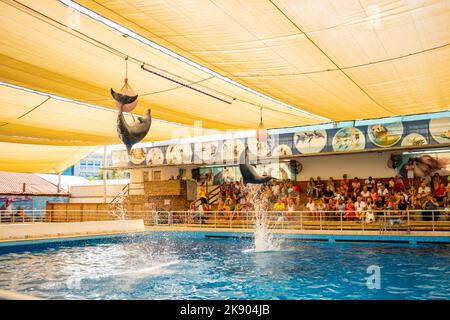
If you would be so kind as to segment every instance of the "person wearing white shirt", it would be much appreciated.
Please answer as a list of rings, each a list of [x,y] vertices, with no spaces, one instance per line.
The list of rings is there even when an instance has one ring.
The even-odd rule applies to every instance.
[[[422,182],[420,187],[418,189],[418,193],[420,194],[422,193],[427,194],[431,193],[431,188],[425,183],[427,182]]]
[[[369,191],[367,186],[364,186],[363,189],[360,194],[361,194],[361,196],[365,199],[363,200],[367,200],[370,196],[370,191]]]
[[[384,187],[386,186],[382,185],[378,188],[378,195],[382,196],[386,196],[389,192],[389,190]]]
[[[357,201],[354,205],[356,210],[356,214],[359,220],[360,218],[360,221],[363,217],[363,211],[365,210],[366,206],[366,202],[361,199],[363,198],[359,197],[358,196]]]

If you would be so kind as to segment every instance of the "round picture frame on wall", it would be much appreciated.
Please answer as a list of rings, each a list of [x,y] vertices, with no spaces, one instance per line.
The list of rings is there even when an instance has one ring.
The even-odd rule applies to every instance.
[[[357,150],[363,150],[365,147],[365,137],[362,131],[355,127],[350,127],[346,128],[343,128],[336,132],[333,138],[332,145],[334,152],[345,152]]]
[[[325,148],[327,141],[327,130],[313,130],[311,131],[303,131],[294,133],[293,140],[294,138],[294,145],[299,152],[303,154],[315,153],[319,153]]]
[[[146,157],[147,165],[162,165],[164,162],[164,155],[163,151],[159,148],[151,148],[148,152]]]
[[[431,119],[429,123],[429,131],[433,139],[437,142],[441,144],[450,143],[450,117],[444,117],[446,118]]]
[[[376,124],[368,126],[368,135],[370,142],[376,146],[383,148],[391,147],[398,143],[402,137],[404,129],[402,122],[392,122],[394,123],[380,124]]]

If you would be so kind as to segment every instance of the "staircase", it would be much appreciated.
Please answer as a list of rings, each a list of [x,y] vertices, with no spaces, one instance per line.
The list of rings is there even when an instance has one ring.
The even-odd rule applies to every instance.
[[[208,204],[210,207],[215,204],[218,200],[220,195],[220,185],[215,187],[207,193]],[[197,199],[192,202],[191,203],[191,207],[193,203],[194,204],[196,208],[201,204],[201,202],[200,198],[197,198]]]

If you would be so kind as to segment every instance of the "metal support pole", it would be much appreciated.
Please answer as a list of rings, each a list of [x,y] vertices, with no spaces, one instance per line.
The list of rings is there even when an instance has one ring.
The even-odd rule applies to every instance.
[[[106,190],[107,190],[106,186],[107,172],[104,168],[103,173],[103,203],[105,203],[107,202],[106,197]],[[107,152],[107,147],[108,146],[104,145],[103,156],[103,166],[106,166]]]

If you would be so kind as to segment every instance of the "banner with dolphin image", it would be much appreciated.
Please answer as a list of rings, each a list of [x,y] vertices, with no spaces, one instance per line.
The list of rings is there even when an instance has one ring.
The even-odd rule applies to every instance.
[[[125,151],[113,151],[113,166],[129,166],[199,164],[237,164],[241,154],[247,146],[250,153],[261,161],[268,159],[300,154],[341,153],[362,150],[387,150],[400,147],[425,147],[429,145],[450,145],[450,117],[443,118],[385,123],[376,123],[364,126],[333,128],[322,130],[305,130],[301,127],[283,129],[283,133],[269,135],[268,142],[259,142],[254,138],[245,138],[162,146],[146,148],[134,148],[129,156]]]

